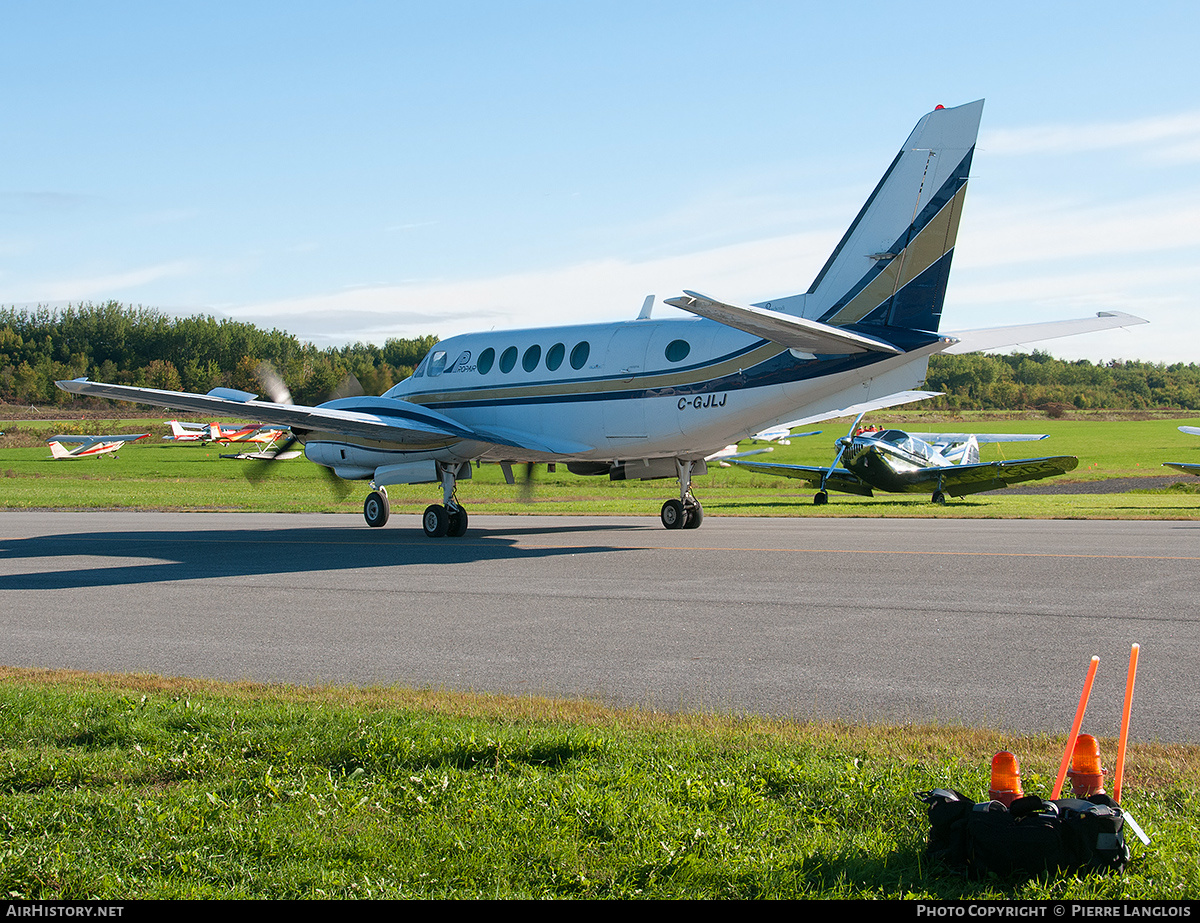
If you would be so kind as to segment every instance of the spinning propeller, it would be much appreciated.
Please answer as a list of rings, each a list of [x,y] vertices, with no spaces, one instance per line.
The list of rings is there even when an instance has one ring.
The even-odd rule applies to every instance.
[[[261,361],[256,368],[256,374],[267,395],[273,403],[289,405],[293,403],[292,396],[282,378],[269,362]],[[246,477],[254,483],[262,482],[270,472],[270,467],[278,461],[282,455],[299,442],[297,435],[290,433],[283,443],[275,448],[274,456],[251,464],[246,469]],[[364,390],[355,375],[351,371],[331,393],[327,400],[364,395]],[[330,468],[319,466],[329,486],[339,500],[347,498],[353,488]]]

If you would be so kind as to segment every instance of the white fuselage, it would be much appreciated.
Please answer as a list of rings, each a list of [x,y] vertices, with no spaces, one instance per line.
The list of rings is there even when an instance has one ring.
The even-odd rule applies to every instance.
[[[609,461],[657,458],[701,459],[720,448],[774,424],[908,389],[924,379],[928,356],[946,344],[932,335],[928,344],[897,357],[868,354],[812,357],[708,320],[683,318],[473,333],[438,342],[411,376],[382,396],[421,405],[449,417],[471,431],[511,435],[513,444],[529,445],[544,435],[544,450],[499,445],[489,449],[474,441],[437,440],[407,449],[315,434],[306,438],[308,457],[345,475],[407,460]]]

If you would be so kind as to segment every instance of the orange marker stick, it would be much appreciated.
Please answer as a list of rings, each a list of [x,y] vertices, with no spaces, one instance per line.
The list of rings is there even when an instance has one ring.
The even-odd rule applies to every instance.
[[[1099,656],[1092,656],[1072,727],[1067,742],[1065,751],[1051,796],[1051,801],[1059,798],[1082,722],[1099,660]]]
[[[1134,643],[1131,648],[1118,748],[1113,787],[1113,800],[1119,802],[1121,790],[1132,701],[1138,657],[1140,648],[1140,644]]]

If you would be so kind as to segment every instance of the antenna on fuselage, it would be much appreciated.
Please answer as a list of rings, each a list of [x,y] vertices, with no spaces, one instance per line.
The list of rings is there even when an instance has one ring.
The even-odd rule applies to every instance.
[[[651,294],[646,296],[637,319],[640,320],[650,319],[653,306],[655,299],[655,295]]]

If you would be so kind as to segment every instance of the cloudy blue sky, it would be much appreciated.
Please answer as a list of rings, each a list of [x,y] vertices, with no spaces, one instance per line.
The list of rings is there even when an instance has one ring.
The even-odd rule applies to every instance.
[[[478,329],[633,318],[647,293],[669,298],[687,287],[744,304],[804,290],[918,118],[934,106],[988,99],[943,322],[944,330],[1074,317],[1115,308],[1148,318],[1151,325],[1045,344],[1065,358],[1200,362],[1200,65],[1200,8],[1191,3],[1001,3],[573,2],[110,3],[6,1],[0,9],[4,53],[0,61],[0,304],[24,306],[117,300],[178,313],[211,313],[281,327],[322,345]]]

